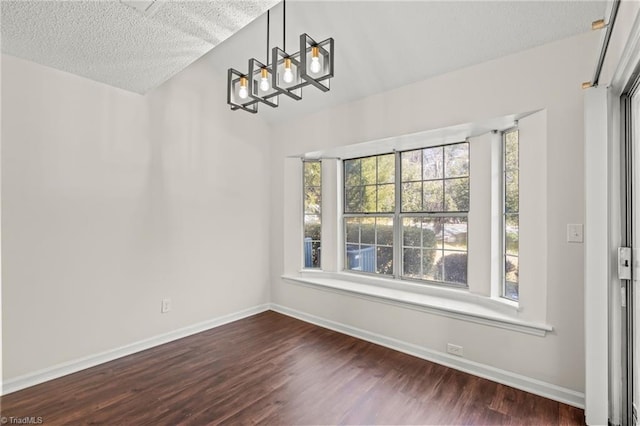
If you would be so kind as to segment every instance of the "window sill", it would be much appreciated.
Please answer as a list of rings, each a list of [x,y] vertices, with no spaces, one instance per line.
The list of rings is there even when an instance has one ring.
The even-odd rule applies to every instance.
[[[470,293],[465,290],[449,288],[435,288],[407,281],[393,280],[347,273],[335,273],[305,270],[297,274],[286,274],[281,277],[288,282],[345,294],[354,295],[379,302],[388,303],[408,308],[466,321],[520,332],[538,336],[544,336],[553,329],[550,325],[525,321],[517,317],[518,313],[517,303],[501,299],[495,299]]]

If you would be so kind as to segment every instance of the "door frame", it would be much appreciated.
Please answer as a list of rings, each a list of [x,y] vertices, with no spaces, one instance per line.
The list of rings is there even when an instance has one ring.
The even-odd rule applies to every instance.
[[[635,14],[633,24],[618,29],[630,28],[630,33],[617,35],[616,45],[620,45],[621,37],[626,38],[621,56],[615,53],[607,69],[615,69],[609,87],[593,87],[585,91],[585,296],[585,415],[587,424],[605,424],[620,425],[623,420],[622,410],[623,390],[621,386],[622,378],[622,360],[623,320],[621,304],[626,291],[617,275],[617,248],[622,246],[622,221],[627,219],[623,214],[622,200],[624,176],[621,172],[622,161],[625,157],[623,147],[623,133],[621,127],[621,98],[640,62],[640,14]]]
[[[637,93],[640,82],[640,62],[620,97],[621,175],[620,189],[621,195],[621,247],[631,247],[633,251],[632,264],[632,280],[621,280],[621,290],[624,295],[624,301],[621,308],[621,345],[621,361],[622,365],[621,376],[622,389],[621,394],[621,425],[635,425],[637,421],[637,408],[634,403],[637,384],[634,384],[637,366],[635,362],[637,349],[635,339],[637,330],[636,317],[636,289],[633,281],[638,281],[637,271],[636,240],[640,235],[636,235],[636,222],[635,218],[636,210],[636,159],[640,152],[640,146],[636,146],[635,136],[633,130],[635,124],[633,118],[634,113],[633,98]]]
[[[640,259],[636,254],[638,247],[633,250],[632,280],[619,280],[617,273],[617,247],[637,247],[640,236],[634,226],[634,205],[640,194],[634,186],[636,175],[640,170],[638,163],[634,163],[634,151],[632,114],[632,98],[637,93],[640,82],[640,14],[635,20],[628,37],[625,48],[621,55],[609,87],[608,112],[608,140],[610,160],[610,171],[607,177],[609,192],[609,203],[610,213],[608,224],[610,234],[609,245],[611,256],[609,280],[609,332],[608,341],[610,349],[609,356],[609,424],[635,425],[637,421],[636,409],[634,405],[634,380],[634,369],[640,368],[635,362],[634,346],[639,342],[633,342],[638,330],[633,330],[636,322],[634,302],[637,296],[633,280],[639,280]],[[593,257],[585,256],[585,262],[594,261]],[[640,161],[640,146],[635,151]],[[587,365],[587,377],[591,374]],[[587,336],[590,330],[586,329]]]

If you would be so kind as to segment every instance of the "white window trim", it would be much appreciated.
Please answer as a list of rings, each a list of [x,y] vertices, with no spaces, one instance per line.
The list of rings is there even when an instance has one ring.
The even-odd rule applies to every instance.
[[[501,140],[500,133],[491,134],[487,124],[473,123],[453,127],[452,137],[442,137],[449,129],[441,129],[386,140],[333,148],[325,152],[308,153],[305,158],[322,158],[323,230],[322,270],[300,270],[299,234],[294,227],[285,226],[284,280],[291,283],[392,304],[435,314],[541,336],[554,329],[546,321],[547,266],[546,181],[546,111],[512,115],[490,120],[492,129],[503,130],[513,126],[514,121],[519,120],[521,157],[527,153],[527,163],[520,166],[520,194],[527,193],[529,223],[528,240],[523,242],[525,233],[521,231],[521,252],[527,251],[528,261],[525,278],[521,270],[519,303],[501,297],[501,262],[492,261],[503,252],[500,241],[502,199],[488,194],[500,194],[500,181],[494,178],[496,164],[501,164]],[[464,128],[470,144],[471,203],[481,200],[481,208],[470,205],[468,250],[469,260],[469,289],[462,289],[401,279],[372,276],[344,271],[342,219],[342,170],[340,157],[372,155],[393,150],[433,146],[459,141]],[[302,185],[301,179],[290,180],[285,177],[285,223],[291,223],[294,204],[297,212],[302,201],[293,195],[302,193],[298,185]],[[300,174],[300,167],[289,163],[285,167],[285,176],[292,176],[291,169]],[[535,143],[523,147],[523,137],[534,139]],[[484,187],[484,192],[478,192],[477,187]],[[491,230],[482,234],[479,229]]]
[[[471,293],[467,291],[448,287],[434,289],[430,286],[403,281],[366,276],[343,272],[329,272],[305,270],[295,274],[286,274],[281,277],[288,282],[380,302],[475,323],[511,330],[538,336],[544,336],[554,328],[550,325],[528,321],[518,318],[518,307],[497,298],[489,298]]]

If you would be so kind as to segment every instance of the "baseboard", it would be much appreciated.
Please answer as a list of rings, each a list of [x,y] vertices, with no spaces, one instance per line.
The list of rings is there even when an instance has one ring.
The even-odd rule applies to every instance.
[[[535,394],[584,409],[584,394],[552,384],[447,354],[347,325],[319,317],[277,304],[264,304],[189,326],[111,350],[61,364],[11,379],[4,382],[1,395],[7,394],[73,373],[129,355],[238,320],[270,309],[274,311],[288,316],[402,352],[430,361]]]
[[[525,376],[433,350],[361,329],[316,316],[287,307],[271,303],[271,310],[289,316],[326,328],[364,340],[452,368],[477,376],[560,402],[580,408],[584,408],[585,394],[579,392]]]
[[[1,396],[32,386],[70,374],[129,355],[210,329],[256,314],[269,310],[270,304],[263,304],[209,320],[136,342],[114,349],[61,364],[11,379],[3,382]]]

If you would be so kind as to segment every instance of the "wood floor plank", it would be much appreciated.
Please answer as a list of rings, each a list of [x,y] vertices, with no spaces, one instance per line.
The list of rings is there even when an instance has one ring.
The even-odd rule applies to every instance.
[[[201,333],[1,397],[0,414],[6,417],[40,416],[46,425],[81,424],[131,425],[278,424],[369,424],[506,425],[510,424],[583,425],[585,411],[521,391],[269,311]]]

